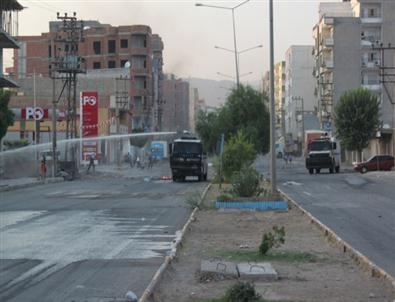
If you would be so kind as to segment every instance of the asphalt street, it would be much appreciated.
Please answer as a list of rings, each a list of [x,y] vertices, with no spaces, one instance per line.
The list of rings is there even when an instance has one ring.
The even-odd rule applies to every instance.
[[[0,193],[0,301],[46,301],[89,302],[122,301],[127,291],[131,290],[140,296],[172,246],[172,242],[186,221],[190,212],[184,201],[187,195],[201,192],[207,183],[190,182],[184,183],[138,178],[133,179],[106,175],[77,181],[44,185],[13,191]]]
[[[286,167],[281,159],[277,161],[278,187],[305,209],[334,231],[339,236],[370,259],[374,263],[384,269],[393,276],[395,276],[395,172],[371,172],[364,174],[356,173],[349,170],[343,171],[339,174],[329,174],[326,170],[318,174],[310,175],[304,166],[304,160],[300,158],[293,161],[292,167]],[[269,177],[269,170],[268,157],[264,157],[258,163],[258,169]]]

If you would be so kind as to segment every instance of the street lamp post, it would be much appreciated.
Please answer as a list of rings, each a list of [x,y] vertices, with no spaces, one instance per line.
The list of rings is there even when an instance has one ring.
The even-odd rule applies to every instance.
[[[217,72],[218,75],[229,78],[234,79],[236,78],[234,77],[226,74],[220,73],[222,72]],[[252,74],[253,74],[253,72],[249,72],[247,73],[246,73],[239,75],[239,78]]]
[[[274,88],[274,42],[273,19],[273,0],[269,0],[269,21],[270,43],[270,142],[271,164],[271,193],[273,194],[277,193],[277,185],[276,168],[275,145],[275,111]]]
[[[240,54],[253,50],[258,48],[262,48],[264,46],[261,44],[253,47],[252,47],[239,51],[236,52],[237,56],[238,67],[238,71],[240,71]],[[235,51],[230,49],[218,46],[214,46],[214,48],[222,50],[233,53],[235,53]],[[239,80],[242,76],[244,75],[239,75]]]
[[[239,68],[238,63],[237,46],[236,35],[235,20],[234,11],[239,7],[250,1],[251,0],[246,0],[233,7],[218,6],[212,5],[207,5],[200,3],[196,3],[195,6],[204,7],[208,7],[220,9],[224,9],[231,10],[232,14],[233,32],[234,48],[235,60],[236,80],[237,87],[239,87],[240,82],[239,81]]]

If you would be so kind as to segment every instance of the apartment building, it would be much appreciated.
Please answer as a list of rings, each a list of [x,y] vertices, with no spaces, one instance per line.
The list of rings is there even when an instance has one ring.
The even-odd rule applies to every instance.
[[[1,2],[0,7],[0,88],[9,87],[17,87],[17,84],[8,77],[3,74],[3,49],[18,49],[18,42],[12,37],[17,36],[18,22],[18,12],[22,10],[23,6],[16,0],[12,1]]]
[[[89,72],[94,70],[97,77],[108,70],[115,69],[129,68],[130,72],[129,78],[131,82],[129,91],[131,116],[129,122],[133,131],[141,131],[154,130],[159,128],[161,113],[160,81],[163,77],[162,73],[163,59],[162,53],[163,49],[163,43],[159,35],[153,34],[150,27],[145,25],[120,26],[116,27],[106,24],[102,24],[96,21],[85,21],[83,33],[84,38],[78,45],[79,56],[84,59],[80,66]],[[14,52],[14,66],[13,71],[15,79],[28,77],[34,74],[45,77],[49,77],[52,59],[57,56],[60,51],[54,41],[61,25],[59,21],[50,22],[50,32],[43,33],[39,36],[18,36],[20,49]],[[114,83],[115,79],[103,77]]]
[[[312,54],[313,46],[307,45],[294,45],[287,50],[285,56],[285,98],[284,103],[285,117],[285,137],[288,144],[295,144],[300,152],[303,140],[303,131],[309,128],[304,124],[315,111],[317,106],[317,100],[314,94],[315,82],[314,78],[312,76],[314,64],[314,59]]]
[[[380,76],[380,68],[384,59],[387,66],[395,67],[395,58],[393,54],[382,58],[380,52],[372,47],[377,43],[395,43],[395,2],[382,0],[353,0],[340,3],[321,3],[319,7],[319,20],[312,30],[315,43],[313,52],[315,60],[314,75],[316,82],[315,92],[318,99],[318,113],[322,127],[328,130],[335,131],[333,123],[333,110],[342,94],[348,90],[360,87],[364,87],[376,93],[380,100],[381,112],[381,127],[377,140],[371,142],[370,146],[364,151],[364,157],[379,153],[394,153],[394,141],[393,137],[394,119],[394,110],[391,103],[394,99],[395,93],[393,86],[384,89]]]
[[[162,92],[164,103],[164,107],[162,121],[162,127],[163,131],[174,131],[181,132],[184,130],[191,130],[190,125],[190,100],[191,102],[189,83],[181,79],[176,78],[174,75],[170,74],[171,75],[165,75],[162,85]]]
[[[274,65],[274,82],[275,90],[274,88],[275,96],[275,123],[276,127],[277,137],[284,136],[285,132],[281,130],[284,129],[285,125],[284,107],[285,101],[285,84],[286,80],[285,69],[286,71],[285,61],[281,61]]]

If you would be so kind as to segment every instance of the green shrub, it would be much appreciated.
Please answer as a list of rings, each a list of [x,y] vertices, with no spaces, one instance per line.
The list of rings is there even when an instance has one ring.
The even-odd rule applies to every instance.
[[[259,247],[259,251],[261,255],[266,255],[268,251],[274,247],[276,248],[280,246],[285,243],[285,229],[284,227],[278,228],[277,226],[273,226],[272,231],[273,229],[273,234],[272,232],[264,233],[263,236],[262,241]]]
[[[223,156],[223,174],[227,180],[231,179],[234,173],[239,171],[245,166],[250,166],[256,158],[257,154],[254,148],[254,145],[249,142],[247,138],[240,130],[235,136],[231,137],[225,145]]]
[[[196,191],[196,192],[191,193],[187,194],[185,201],[185,202],[189,207],[193,209],[197,207],[198,208],[200,209],[201,198],[200,193]]]
[[[228,201],[232,199],[232,196],[228,194],[223,193],[221,194],[217,197],[218,200],[223,201]]]
[[[230,287],[227,291],[225,295],[225,301],[230,302],[258,302],[261,297],[260,296],[255,290],[254,285],[248,282],[237,282],[237,283]]]
[[[233,177],[232,184],[232,192],[235,196],[244,197],[254,197],[259,195],[263,190],[260,185],[261,177],[258,171],[251,167],[243,167],[240,171],[235,173]]]

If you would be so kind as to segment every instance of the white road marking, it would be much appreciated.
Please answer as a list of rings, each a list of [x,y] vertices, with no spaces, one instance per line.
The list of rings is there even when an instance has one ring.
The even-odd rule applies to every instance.
[[[309,196],[312,196],[312,194],[306,191],[303,191],[303,193]]]
[[[153,217],[143,219],[119,217],[104,211],[59,211],[55,212],[25,211],[20,212],[1,212],[0,220],[3,226],[9,226],[1,233],[0,242],[0,259],[34,259],[41,260],[41,263],[17,277],[6,286],[8,288],[31,277],[33,282],[38,282],[62,268],[74,262],[92,259],[145,259],[162,256],[160,252],[172,249],[172,242],[177,234],[164,234],[164,230],[169,226],[163,225],[155,225],[154,223],[162,213],[158,213]],[[28,220],[34,216],[35,220]]]

